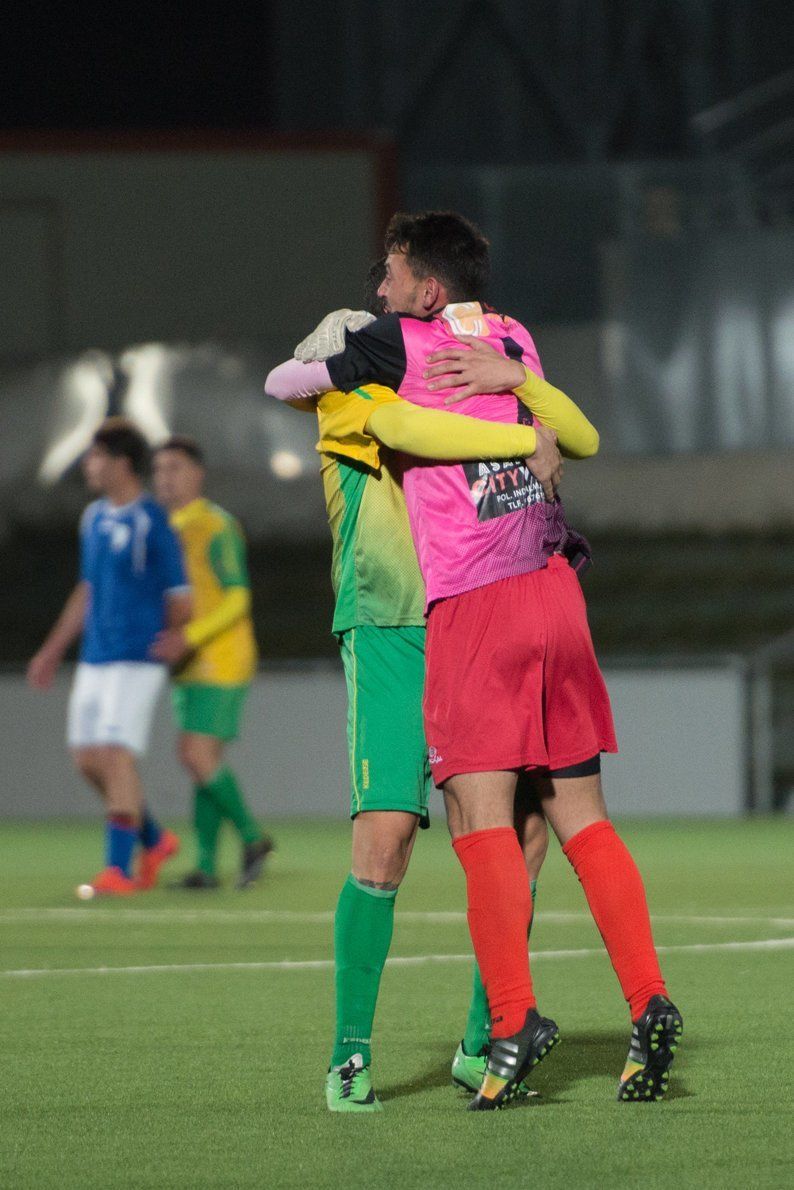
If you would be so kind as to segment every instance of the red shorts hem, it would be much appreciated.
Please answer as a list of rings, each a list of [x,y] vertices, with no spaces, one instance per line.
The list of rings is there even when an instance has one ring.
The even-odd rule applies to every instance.
[[[432,767],[432,776],[435,784],[438,789],[451,777],[472,773],[507,771],[529,768],[548,767],[545,760],[528,760],[522,756],[515,759],[507,759],[501,757],[489,759],[465,759],[445,761]]]
[[[555,756],[539,760],[522,755],[517,759],[492,758],[488,760],[476,759],[466,759],[446,761],[433,766],[432,774],[435,786],[439,789],[450,777],[471,773],[523,770],[550,769],[554,770],[580,764],[597,754],[618,752],[617,744],[613,741],[594,748],[589,748],[561,757]]]

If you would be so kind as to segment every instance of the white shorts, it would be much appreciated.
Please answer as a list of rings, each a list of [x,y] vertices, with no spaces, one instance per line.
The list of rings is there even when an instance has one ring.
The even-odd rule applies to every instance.
[[[143,755],[147,750],[155,706],[166,682],[167,672],[164,665],[142,662],[119,662],[96,664],[81,662],[77,668],[68,706],[67,741],[70,748],[110,745],[125,747],[137,755]]]

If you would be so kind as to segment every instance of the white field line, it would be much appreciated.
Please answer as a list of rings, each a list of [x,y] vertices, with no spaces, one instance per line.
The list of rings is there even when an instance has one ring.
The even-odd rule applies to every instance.
[[[333,921],[333,910],[317,911],[251,909],[144,909],[121,907],[24,907],[0,912],[0,924],[50,924],[54,922],[81,924],[131,923],[148,924],[291,924],[326,924]],[[652,914],[653,922],[717,926],[758,925],[780,928],[794,928],[794,917],[701,915],[697,914]],[[403,911],[397,908],[397,920],[409,923],[443,924],[466,923],[466,913],[462,911]],[[540,908],[537,915],[539,920],[559,924],[586,922],[591,920],[589,912],[546,911]]]
[[[165,964],[116,967],[59,968],[0,970],[0,978],[30,978],[66,975],[145,974],[233,971],[259,971],[329,970],[334,966],[331,959],[314,960],[290,960],[250,962]],[[676,945],[657,947],[658,952],[666,954],[719,952],[724,951],[774,951],[794,948],[794,937],[790,938]],[[397,967],[466,962],[472,962],[472,953],[462,954],[438,954],[394,957],[387,960],[387,965]],[[532,961],[589,957],[606,954],[602,947],[576,949],[535,951]]]
[[[329,925],[333,920],[333,910],[269,909],[137,909],[124,907],[65,907],[8,909],[0,915],[0,925],[50,925],[55,922],[65,925],[145,925],[155,926],[192,925],[280,925]],[[794,917],[704,915],[700,914],[656,914],[650,915],[655,922],[697,926],[760,926],[788,929],[794,928]],[[398,909],[398,920],[413,925],[465,925],[465,913],[455,909]],[[537,915],[538,921],[548,921],[561,926],[592,920],[588,912],[566,913],[540,909]]]

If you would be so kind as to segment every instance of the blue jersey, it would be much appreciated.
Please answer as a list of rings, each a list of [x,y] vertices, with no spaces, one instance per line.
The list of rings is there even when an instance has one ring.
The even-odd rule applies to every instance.
[[[81,660],[94,664],[122,661],[153,661],[148,652],[155,637],[165,626],[166,598],[168,593],[187,588],[187,578],[180,543],[164,512],[150,496],[144,494],[132,503],[117,508],[104,498],[89,505],[83,516],[80,528],[81,577],[90,587],[81,652]]]

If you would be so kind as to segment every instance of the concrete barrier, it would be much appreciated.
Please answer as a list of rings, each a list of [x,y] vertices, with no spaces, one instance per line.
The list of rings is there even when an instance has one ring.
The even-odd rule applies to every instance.
[[[611,811],[625,815],[737,815],[744,809],[748,766],[744,677],[740,667],[729,660],[696,666],[606,665],[605,673],[612,699],[622,754],[604,759],[605,785]],[[341,667],[317,664],[262,671],[252,687],[241,740],[233,746],[232,757],[253,805],[264,816],[345,816],[349,805],[345,731],[346,697]],[[20,674],[0,675],[0,715],[3,769],[0,815],[9,818],[81,817],[97,813],[97,801],[72,769],[64,744],[64,725],[71,674],[65,671],[48,694],[31,691]],[[190,806],[190,787],[174,756],[174,729],[167,699],[159,706],[150,754],[142,764],[147,793],[154,810],[166,816],[185,816]],[[436,816],[443,813],[439,796],[432,807]]]

